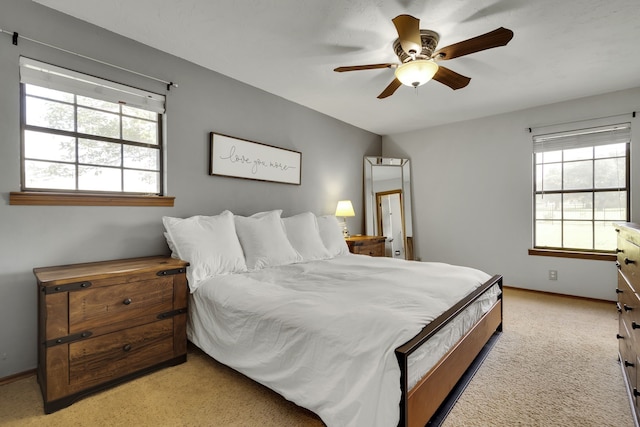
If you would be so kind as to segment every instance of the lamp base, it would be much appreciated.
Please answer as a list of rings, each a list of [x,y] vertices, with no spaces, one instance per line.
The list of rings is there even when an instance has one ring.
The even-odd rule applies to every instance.
[[[346,221],[346,218],[344,218],[344,221],[340,223],[339,223],[342,227],[343,236],[346,238],[350,237],[350,233],[349,233]]]

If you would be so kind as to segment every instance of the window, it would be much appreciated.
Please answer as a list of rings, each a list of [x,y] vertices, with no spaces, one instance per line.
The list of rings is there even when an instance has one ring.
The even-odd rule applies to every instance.
[[[129,195],[163,195],[163,134],[164,96],[140,90],[29,59],[20,57],[22,153],[22,191],[36,191],[74,193],[99,193]]]
[[[533,137],[534,154],[534,248],[567,251],[576,251],[602,253],[616,252],[616,234],[612,223],[629,221],[630,193],[629,163],[630,123],[624,123],[559,133],[537,135]]]

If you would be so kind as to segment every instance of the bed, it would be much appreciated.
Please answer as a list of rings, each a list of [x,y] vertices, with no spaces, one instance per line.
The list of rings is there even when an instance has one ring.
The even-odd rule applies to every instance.
[[[190,341],[214,358],[279,393],[287,399],[314,412],[329,426],[425,426],[488,341],[502,326],[501,278],[467,267],[349,254],[334,216],[317,217],[310,212],[281,219],[281,211],[270,211],[243,218],[226,211],[214,217],[163,218],[167,240],[175,256],[191,262],[188,278],[191,292],[188,334]]]

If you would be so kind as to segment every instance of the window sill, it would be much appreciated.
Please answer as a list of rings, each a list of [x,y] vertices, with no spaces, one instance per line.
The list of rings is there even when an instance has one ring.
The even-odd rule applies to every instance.
[[[175,197],[159,196],[116,195],[73,193],[30,192],[11,192],[9,198],[9,205],[16,205],[55,206],[140,206],[163,207],[173,207],[174,203]]]
[[[616,254],[602,253],[591,252],[569,251],[556,250],[544,249],[528,249],[528,255],[543,256],[569,258],[586,259],[591,260],[610,261],[614,261],[618,258]]]

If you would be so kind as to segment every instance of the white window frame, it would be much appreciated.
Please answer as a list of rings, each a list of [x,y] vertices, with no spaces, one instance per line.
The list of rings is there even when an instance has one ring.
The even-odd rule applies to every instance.
[[[604,120],[598,120],[577,126],[576,124],[537,129],[533,136],[533,198],[532,221],[533,231],[532,235],[533,243],[533,250],[529,250],[532,255],[548,255],[537,251],[549,251],[561,253],[563,252],[575,254],[584,253],[607,255],[615,253],[615,250],[573,248],[564,244],[564,237],[561,245],[552,247],[537,245],[536,238],[537,209],[535,196],[547,194],[558,194],[562,196],[566,194],[581,193],[590,193],[594,195],[599,192],[610,191],[626,191],[626,218],[619,221],[630,221],[631,194],[630,163],[631,124],[627,122],[612,122]],[[625,143],[625,186],[614,188],[598,188],[594,185],[590,188],[575,190],[562,188],[558,190],[548,191],[543,188],[537,188],[537,175],[536,154],[575,148],[592,147]],[[598,221],[593,215],[590,221],[593,228]],[[593,246],[595,246],[595,231],[593,237]],[[564,224],[565,218],[558,219]],[[565,165],[564,157],[560,163]],[[566,219],[567,222],[575,219]],[[564,212],[561,206],[560,212]]]
[[[22,193],[32,191],[71,194],[88,193],[109,194],[127,196],[163,196],[165,191],[164,144],[164,134],[165,96],[124,85],[20,56],[21,112],[21,186]],[[24,151],[25,131],[42,131],[53,134],[60,134],[76,138],[88,138],[130,146],[140,146],[152,149],[158,150],[158,191],[152,193],[125,191],[123,186],[119,191],[90,191],[78,189],[77,180],[75,189],[41,188],[31,188],[26,185],[25,174],[25,158]],[[26,124],[26,97],[25,88],[26,84],[57,90],[69,93],[137,108],[151,112],[157,115],[157,141],[153,144],[146,144],[121,138],[111,138],[82,134],[75,129],[71,131],[62,131],[30,125]],[[121,121],[123,116],[121,110],[119,116]],[[126,170],[122,164],[119,169]],[[77,168],[78,159],[74,161]]]

